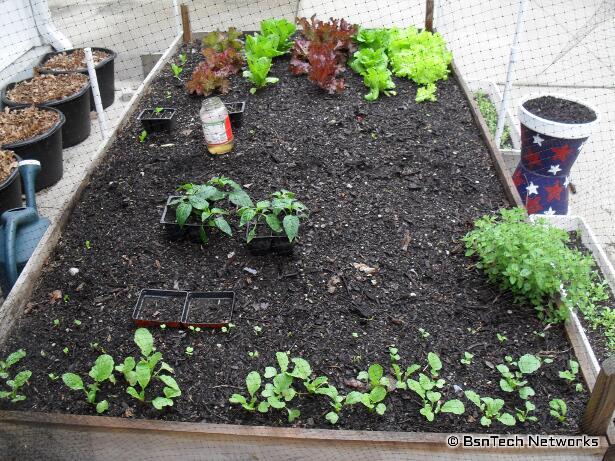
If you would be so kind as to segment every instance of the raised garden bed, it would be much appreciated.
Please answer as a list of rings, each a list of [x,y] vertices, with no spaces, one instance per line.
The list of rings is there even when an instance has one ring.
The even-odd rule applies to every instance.
[[[506,205],[514,190],[503,188],[468,108],[466,95],[454,78],[438,85],[438,103],[421,105],[413,102],[417,87],[406,81],[396,81],[398,95],[372,104],[363,101],[361,78],[348,72],[346,93],[328,97],[304,78],[293,78],[287,71],[288,59],[275,60],[271,73],[281,78],[277,86],[250,97],[250,111],[244,115],[244,134],[230,154],[214,158],[206,155],[198,118],[199,101],[177,88],[170,70],[161,72],[141,107],[151,107],[170,91],[182,128],[172,133],[151,134],[143,144],[136,139],[141,127],[135,119],[125,126],[87,187],[58,246],[31,296],[28,310],[3,346],[3,353],[22,347],[28,350],[28,368],[55,373],[87,371],[102,348],[118,358],[136,354],[128,319],[141,286],[191,290],[233,290],[241,293],[233,315],[234,326],[225,333],[195,334],[153,329],[156,347],[173,367],[183,395],[161,413],[121,393],[113,394],[110,416],[250,425],[287,426],[286,417],[249,413],[228,405],[229,394],[242,389],[247,372],[272,364],[274,352],[287,350],[310,361],[313,369],[347,393],[358,385],[353,379],[372,362],[389,363],[388,347],[394,344],[405,362],[424,362],[428,352],[436,351],[442,359],[446,399],[455,397],[454,385],[521,404],[497,386],[499,375],[490,365],[501,363],[504,356],[529,352],[554,360],[528,379],[537,392],[538,422],[507,427],[495,424],[490,430],[500,433],[576,434],[588,394],[575,392],[556,376],[573,356],[562,324],[545,330],[530,306],[514,305],[509,295],[499,293],[465,258],[460,240],[477,217]],[[293,256],[252,256],[242,245],[243,233],[202,246],[189,241],[168,241],[157,223],[167,198],[182,181],[206,182],[214,173],[239,179],[253,194],[263,196],[279,188],[295,190],[312,212]],[[485,432],[471,403],[462,417],[443,414],[430,424],[419,414],[420,404],[409,394],[391,393],[384,418],[358,407],[345,409],[337,426],[344,429],[422,432]],[[28,399],[9,408],[60,413],[96,414],[92,406],[42,371],[22,390]],[[442,434],[392,435],[341,432],[339,438],[369,446],[383,443],[392,454],[406,444],[429,455],[444,450]],[[224,436],[273,437],[293,433],[329,447],[340,441],[324,432],[190,425],[182,429]],[[322,416],[327,410],[325,402],[306,399],[297,405],[303,415],[293,424],[300,428],[331,428]],[[3,414],[5,424],[14,432],[24,423],[31,435],[44,433],[68,418],[60,415],[45,419],[47,428],[35,430],[36,414],[17,421],[15,415]],[[558,396],[569,404],[566,425],[548,416],[548,399]],[[231,78],[232,95],[245,99],[251,85],[238,76]],[[604,439],[598,449],[576,454],[573,459],[597,456],[604,451]],[[70,424],[105,429],[86,417]],[[466,350],[476,356],[470,367],[459,362]],[[279,124],[280,113],[293,114],[293,124]],[[200,360],[226,365],[213,367],[195,366]],[[188,68],[198,60],[187,46]],[[153,428],[159,423],[142,422],[142,429]],[[74,265],[80,269],[76,277],[68,274]],[[120,428],[120,422],[112,419],[108,427]],[[183,352],[188,347],[195,349],[192,357]],[[456,460],[470,456],[457,451]]]

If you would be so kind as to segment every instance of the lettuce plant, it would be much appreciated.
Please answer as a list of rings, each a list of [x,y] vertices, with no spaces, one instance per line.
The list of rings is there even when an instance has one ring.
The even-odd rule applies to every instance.
[[[63,383],[72,390],[82,390],[85,394],[88,403],[95,405],[97,414],[103,413],[109,408],[109,402],[105,399],[96,403],[96,395],[100,389],[100,385],[106,381],[115,384],[116,380],[113,374],[114,364],[113,358],[107,354],[102,354],[96,360],[88,374],[94,382],[86,386],[80,376],[74,373],[64,373],[62,376]]]
[[[0,399],[8,399],[12,404],[26,399],[25,395],[18,394],[19,389],[25,385],[31,377],[32,373],[30,370],[25,370],[18,372],[11,380],[10,377],[9,369],[26,356],[25,350],[20,349],[8,355],[5,361],[0,360],[0,379],[5,379],[5,384],[10,390],[0,390]]]
[[[249,79],[254,85],[249,91],[251,94],[255,94],[257,90],[269,84],[273,84],[278,82],[280,78],[274,77],[267,77],[272,64],[272,59],[264,56],[259,58],[250,56],[247,57],[248,68],[249,69],[243,72],[243,76]]]
[[[257,226],[263,220],[274,233],[281,233],[283,230],[291,243],[296,238],[299,232],[300,224],[301,220],[307,217],[308,213],[307,207],[295,198],[295,194],[286,190],[282,190],[272,193],[270,200],[258,201],[256,205],[242,206],[238,211],[240,218],[240,227],[244,226],[250,222],[252,225],[247,237],[248,244],[256,236]]]
[[[203,50],[205,60],[198,64],[193,72],[191,79],[186,85],[187,90],[192,94],[207,96],[211,94],[215,91],[225,94],[230,90],[230,82],[228,78],[240,70],[244,62],[242,54],[234,48],[230,47],[218,52],[215,48],[207,48]]]
[[[226,32],[217,30],[208,33],[203,37],[202,42],[204,49],[210,48],[217,52],[221,52],[228,49],[232,49],[239,52],[243,46],[241,39],[241,32],[234,27],[230,27]]]
[[[377,50],[386,50],[389,46],[391,40],[392,30],[387,28],[373,28],[373,29],[361,27],[358,32],[355,38],[360,50],[366,49]]]
[[[257,33],[246,37],[246,43],[245,50],[246,56],[263,57],[273,58],[284,54],[284,52],[278,50],[280,38],[279,36],[274,34],[264,35]]]
[[[278,52],[285,53],[292,49],[293,43],[290,37],[295,33],[296,29],[295,24],[285,19],[272,19],[263,20],[260,25],[261,34],[265,36],[273,35],[278,38],[277,49]]]
[[[393,96],[397,94],[394,90],[396,86],[391,77],[391,72],[385,68],[369,68],[364,75],[364,83],[370,90],[365,96],[365,100],[373,101],[377,99],[381,92],[387,96]]]

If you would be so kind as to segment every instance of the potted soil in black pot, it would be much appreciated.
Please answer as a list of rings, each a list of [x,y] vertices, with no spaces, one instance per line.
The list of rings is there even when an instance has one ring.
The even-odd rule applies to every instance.
[[[32,106],[24,108],[5,108],[5,111],[0,113],[0,147],[13,151],[21,158],[27,160],[38,160],[41,164],[41,171],[36,178],[36,187],[37,191],[54,184],[62,178],[63,172],[62,139],[62,127],[65,122],[65,116],[56,109],[49,107],[39,107]]]
[[[294,244],[299,233],[300,221],[308,217],[308,209],[304,204],[295,199],[295,194],[284,189],[271,194],[270,200],[258,201],[256,205],[243,207],[238,210],[240,217],[240,226],[247,226],[246,241],[248,249],[252,254],[259,255],[265,254],[270,252],[287,254],[292,252]]]
[[[37,70],[43,74],[63,74],[77,72],[87,76],[88,74],[84,50],[80,48],[48,53],[42,58]],[[109,49],[103,48],[92,48],[92,52],[103,108],[106,108],[113,104],[115,97],[115,89],[114,62],[117,56],[115,52]],[[95,110],[93,95],[90,93],[90,106],[91,110]]]
[[[22,203],[21,197],[22,193],[21,184],[18,166],[19,158],[14,152],[6,150],[0,150],[0,215],[8,210],[21,207]]]
[[[176,117],[175,119],[176,109],[172,108],[154,107],[156,108],[149,108],[142,110],[138,116],[138,120],[142,122],[143,129],[149,133],[161,131],[170,131],[176,128]]]
[[[90,83],[87,77],[78,73],[56,75],[41,75],[16,83],[9,84],[5,89],[2,96],[2,102],[6,105],[13,107],[29,105],[52,107],[62,112],[65,118],[65,123],[62,128],[62,146],[65,148],[73,146],[85,140],[89,135],[91,130],[90,115]]]
[[[598,123],[598,112],[586,103],[568,97],[555,94],[525,96],[519,106],[519,118],[521,126],[521,160],[513,176],[513,180],[529,214],[568,214],[568,187],[570,180],[570,171],[583,146]]]
[[[245,109],[245,101],[240,101],[236,102],[224,102],[225,107],[226,106],[233,129],[238,129],[242,126],[243,116]]]

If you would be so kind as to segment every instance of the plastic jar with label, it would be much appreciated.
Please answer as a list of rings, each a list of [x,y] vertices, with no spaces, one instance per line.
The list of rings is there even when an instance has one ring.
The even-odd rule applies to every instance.
[[[226,153],[232,150],[234,143],[234,137],[232,131],[229,114],[223,102],[217,97],[212,97],[204,100],[200,110],[200,117],[202,124],[204,136],[208,151],[212,154],[218,155]]]

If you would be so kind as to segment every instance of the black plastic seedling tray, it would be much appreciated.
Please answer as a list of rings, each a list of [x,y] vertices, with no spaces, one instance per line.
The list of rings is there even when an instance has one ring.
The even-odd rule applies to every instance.
[[[177,122],[175,116],[176,112],[176,108],[164,108],[157,114],[154,108],[147,108],[142,110],[138,116],[138,120],[140,120],[144,129],[148,132],[170,131],[176,128],[176,124]]]
[[[180,227],[175,218],[175,212],[172,206],[170,205],[171,201],[182,196],[169,196],[161,217],[160,223],[162,224],[170,240],[177,240],[185,238],[194,241],[200,241],[199,232],[200,224],[193,222],[186,222],[183,227]]]
[[[185,327],[216,328],[221,328],[227,326],[231,322],[235,301],[235,293],[231,291],[223,291],[219,292],[189,292],[185,304],[183,323]]]
[[[245,109],[245,101],[240,101],[236,102],[226,102],[224,103],[226,107],[229,114],[230,120],[233,128],[239,129],[242,125],[243,116]]]
[[[133,314],[133,319],[138,327],[148,327],[164,325],[175,328],[181,327],[188,291],[183,291],[152,289],[142,289],[139,295]]]
[[[289,254],[293,252],[294,243],[289,241],[287,237],[284,233],[279,234],[275,234],[268,226],[260,224],[258,228],[256,236],[248,243],[246,243],[248,249],[253,255],[263,255],[268,253]],[[246,242],[247,242],[248,235],[253,226],[253,223],[248,223],[246,231]]]

